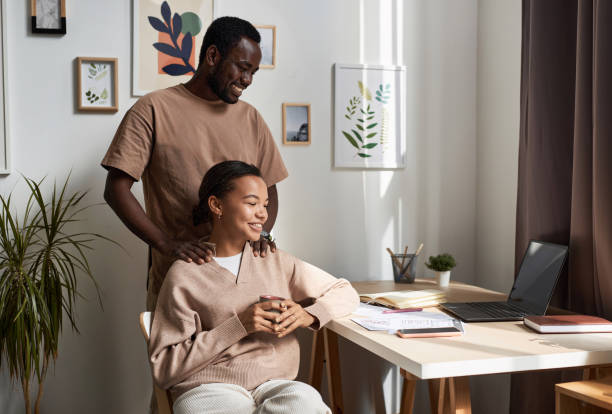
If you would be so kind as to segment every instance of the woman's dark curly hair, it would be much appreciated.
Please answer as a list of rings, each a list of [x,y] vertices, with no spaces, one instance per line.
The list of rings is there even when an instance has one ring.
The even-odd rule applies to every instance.
[[[211,45],[215,45],[224,59],[228,52],[239,43],[242,37],[248,38],[259,44],[261,40],[260,32],[248,21],[235,17],[226,16],[218,18],[212,22],[205,33],[200,52],[199,61],[198,65],[201,65],[205,57],[206,51]]]
[[[199,204],[193,208],[193,220],[194,226],[211,219],[211,212],[208,205],[208,200],[210,196],[215,196],[220,199],[234,188],[233,181],[238,178],[245,176],[254,176],[262,178],[260,170],[253,165],[240,161],[224,161],[215,165],[208,170],[203,179],[199,191]]]

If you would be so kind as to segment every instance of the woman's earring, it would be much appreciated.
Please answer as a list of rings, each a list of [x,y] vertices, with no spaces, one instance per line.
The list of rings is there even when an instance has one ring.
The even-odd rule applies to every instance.
[[[218,215],[218,219],[221,220],[222,216],[222,213],[219,213]]]

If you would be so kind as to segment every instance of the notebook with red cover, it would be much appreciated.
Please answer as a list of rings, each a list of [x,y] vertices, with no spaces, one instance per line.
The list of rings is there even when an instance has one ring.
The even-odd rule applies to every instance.
[[[563,333],[612,332],[612,322],[602,318],[588,315],[550,315],[548,316],[529,316],[524,318],[524,324],[529,327],[541,333]]]

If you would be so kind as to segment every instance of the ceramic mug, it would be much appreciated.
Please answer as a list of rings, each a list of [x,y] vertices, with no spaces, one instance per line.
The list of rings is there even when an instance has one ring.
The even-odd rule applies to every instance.
[[[268,302],[274,302],[279,304],[283,302],[285,299],[281,297],[270,295],[261,295],[259,298],[259,303]],[[282,312],[280,311],[275,309],[271,309],[268,311],[280,314]]]

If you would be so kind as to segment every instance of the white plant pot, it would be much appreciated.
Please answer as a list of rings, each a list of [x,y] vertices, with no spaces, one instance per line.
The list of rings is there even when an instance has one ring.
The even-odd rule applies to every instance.
[[[451,271],[445,271],[443,272],[436,272],[436,278],[437,282],[440,287],[448,287],[450,282],[450,277]]]

